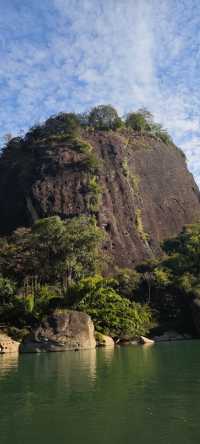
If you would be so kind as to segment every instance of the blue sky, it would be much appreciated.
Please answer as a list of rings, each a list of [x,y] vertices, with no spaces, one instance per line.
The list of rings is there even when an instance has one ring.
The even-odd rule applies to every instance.
[[[160,121],[170,132],[178,146],[182,147],[187,155],[189,167],[200,185],[200,0],[0,0],[0,85],[1,91],[0,122],[0,137],[7,133],[17,134],[22,133],[34,124],[42,121],[50,115],[62,111],[84,111],[97,104],[110,103],[117,108],[120,114],[145,106],[154,113],[156,120]]]

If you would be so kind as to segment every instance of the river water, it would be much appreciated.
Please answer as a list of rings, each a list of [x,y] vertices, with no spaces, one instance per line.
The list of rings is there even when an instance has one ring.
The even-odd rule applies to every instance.
[[[159,344],[154,346],[138,346],[118,347],[114,349],[99,349],[95,351],[69,352],[38,355],[0,355],[0,444],[140,444],[198,444],[200,440],[200,341],[195,341]]]

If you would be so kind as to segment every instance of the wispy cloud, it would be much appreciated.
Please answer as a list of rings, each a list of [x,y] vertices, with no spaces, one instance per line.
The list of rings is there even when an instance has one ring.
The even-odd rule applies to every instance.
[[[156,119],[169,129],[178,145],[183,147],[187,155],[190,167],[200,184],[199,158],[200,132],[199,118],[200,114],[200,30],[199,26],[200,12],[200,5],[198,0],[123,0],[47,0],[1,0],[0,28],[1,32],[0,47],[1,64],[0,71],[1,101],[0,114],[1,134],[9,132],[17,133],[22,130],[54,113],[64,110],[82,111],[98,103],[112,103],[123,114],[132,109],[145,106],[155,114]]]

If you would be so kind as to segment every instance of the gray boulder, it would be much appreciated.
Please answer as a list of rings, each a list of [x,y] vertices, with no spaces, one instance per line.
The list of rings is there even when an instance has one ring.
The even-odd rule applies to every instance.
[[[94,349],[96,345],[96,342],[94,332],[94,326],[90,317],[85,313],[69,310],[57,309],[43,320],[39,326],[29,336],[25,338],[20,347],[20,352],[27,352],[31,353],[36,352],[51,352],[71,350]]]

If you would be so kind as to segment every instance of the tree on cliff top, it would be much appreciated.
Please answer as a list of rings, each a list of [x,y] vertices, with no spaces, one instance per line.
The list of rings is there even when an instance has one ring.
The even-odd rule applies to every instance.
[[[117,111],[110,105],[101,105],[94,107],[89,114],[89,125],[95,128],[95,129],[106,130],[111,129],[115,129],[121,126],[122,122],[118,115]]]
[[[167,144],[172,142],[172,140],[166,129],[163,128],[162,125],[155,122],[152,113],[151,113],[145,108],[141,108],[136,112],[132,112],[128,113],[125,120],[126,126],[131,128],[135,131],[139,132],[141,134],[149,133],[150,134],[161,139],[163,142]]]

